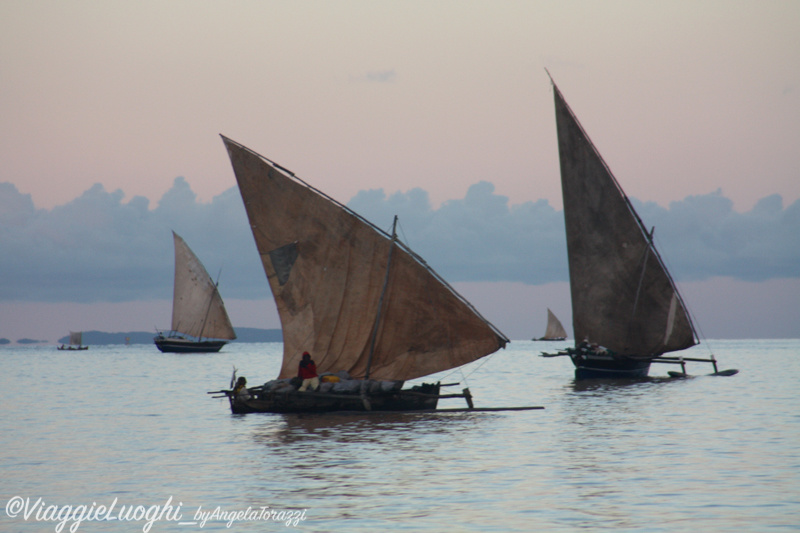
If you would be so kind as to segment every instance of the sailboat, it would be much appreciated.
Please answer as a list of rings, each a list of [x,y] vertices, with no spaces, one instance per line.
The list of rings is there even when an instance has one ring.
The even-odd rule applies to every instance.
[[[88,346],[82,345],[82,332],[74,332],[70,331],[69,340],[68,346],[62,345],[57,348],[59,350],[88,350]]]
[[[566,339],[567,335],[566,331],[560,321],[552,311],[548,307],[547,312],[547,324],[544,336],[537,339],[535,338],[531,340],[538,341],[562,341]]]
[[[200,261],[183,239],[173,231],[175,255],[175,269],[171,331],[165,336],[162,331],[153,339],[160,352],[187,353],[197,353],[218,352],[228,341],[236,338],[235,334],[216,284],[212,279]]]
[[[686,361],[712,362],[717,373],[716,361],[713,356],[709,359],[666,356],[665,354],[686,349],[699,343],[698,336],[685,304],[653,242],[653,229],[648,231],[620,185],[595,147],[551,78],[554,94],[571,293],[575,347],[548,356],[569,355],[575,367],[575,379],[646,377],[652,362],[680,364],[684,375]]]
[[[299,178],[286,168],[223,136],[267,279],[277,306],[283,335],[283,358],[278,377],[262,386],[249,388],[244,398],[229,390],[209,392],[227,395],[233,413],[264,412],[279,413],[347,411],[410,411],[437,410],[439,398],[466,398],[467,409],[475,409],[468,387],[455,394],[440,394],[441,383],[423,383],[403,390],[404,382],[465,365],[505,347],[509,340],[396,236],[396,217],[391,235]],[[298,365],[304,352],[308,352],[315,362],[321,383],[318,390],[298,391]],[[483,410],[523,409],[516,407]]]

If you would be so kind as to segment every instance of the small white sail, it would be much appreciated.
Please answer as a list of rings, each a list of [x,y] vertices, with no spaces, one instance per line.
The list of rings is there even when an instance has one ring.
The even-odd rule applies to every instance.
[[[175,277],[173,301],[172,330],[190,336],[233,340],[236,336],[216,285],[200,261],[180,236],[173,231],[175,251]]]
[[[553,312],[548,307],[547,311],[548,317],[546,331],[542,340],[562,340],[567,337],[567,333],[562,324]]]

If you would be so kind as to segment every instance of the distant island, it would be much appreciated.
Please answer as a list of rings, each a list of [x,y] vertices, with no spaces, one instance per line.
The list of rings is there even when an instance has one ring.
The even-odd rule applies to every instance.
[[[135,344],[153,344],[153,339],[156,333],[139,331],[129,332],[116,332],[112,333],[97,331],[84,331],[82,335],[83,345]],[[237,339],[231,342],[238,343],[282,342],[282,333],[280,329],[235,328]],[[58,339],[57,344],[67,344],[69,341],[69,336],[65,336]]]

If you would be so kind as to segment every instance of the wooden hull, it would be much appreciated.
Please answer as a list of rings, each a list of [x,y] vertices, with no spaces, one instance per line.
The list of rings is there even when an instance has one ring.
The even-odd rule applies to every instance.
[[[186,339],[174,337],[155,337],[154,342],[160,351],[166,353],[210,353],[219,352],[224,345],[227,344],[227,341],[216,340],[198,341],[193,341]]]
[[[575,367],[575,380],[592,379],[612,379],[643,378],[648,376],[651,359],[638,359],[614,355],[574,353],[570,350],[570,357]]]
[[[256,413],[318,413],[342,411],[389,411],[393,412],[406,411],[435,410],[438,403],[440,387],[438,383],[418,385],[412,389],[386,393],[374,393],[363,396],[359,394],[337,394],[299,391],[268,393],[246,400],[236,399],[229,396],[231,411],[235,414]]]

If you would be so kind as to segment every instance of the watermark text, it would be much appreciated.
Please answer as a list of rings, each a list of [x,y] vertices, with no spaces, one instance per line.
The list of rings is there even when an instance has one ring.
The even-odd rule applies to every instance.
[[[48,504],[43,498],[14,496],[5,503],[5,513],[9,518],[22,520],[26,522],[52,522],[56,533],[68,532],[75,533],[84,523],[95,522],[137,522],[142,524],[142,533],[149,533],[157,522],[171,522],[182,526],[203,528],[210,523],[224,523],[228,529],[241,522],[271,522],[280,523],[287,527],[296,527],[306,519],[306,509],[288,509],[278,510],[265,505],[234,510],[224,509],[220,506],[206,509],[199,505],[193,514],[183,513],[182,502],[174,503],[172,495],[162,504],[148,505],[122,505],[116,497],[107,505],[98,503],[73,505]]]

